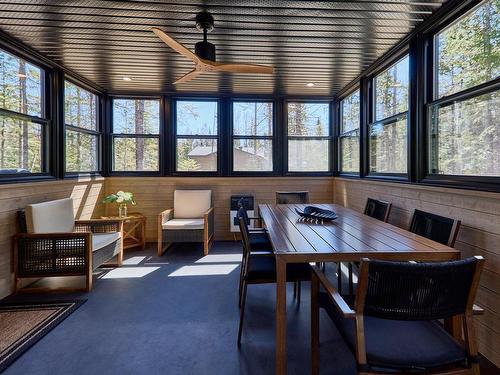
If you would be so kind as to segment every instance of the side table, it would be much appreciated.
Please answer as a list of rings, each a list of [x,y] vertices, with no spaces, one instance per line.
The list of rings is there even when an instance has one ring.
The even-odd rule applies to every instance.
[[[143,214],[131,212],[126,217],[110,216],[103,216],[100,218],[104,219],[123,220],[123,246],[124,250],[130,248],[139,247],[143,250],[145,249],[146,241],[145,228],[146,230],[146,218]]]

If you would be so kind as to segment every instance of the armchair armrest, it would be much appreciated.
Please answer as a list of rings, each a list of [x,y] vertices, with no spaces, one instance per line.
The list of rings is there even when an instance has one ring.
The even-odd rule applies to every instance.
[[[23,277],[46,275],[72,274],[85,272],[92,264],[92,232],[73,232],[71,233],[19,233],[14,236],[14,254],[15,270],[17,275]]]
[[[328,296],[334,303],[337,308],[344,318],[355,318],[356,315],[354,310],[352,310],[339,293],[330,282],[317,266],[311,266],[313,273],[313,278],[316,278],[326,291]]]
[[[207,231],[209,239],[213,235],[214,231],[214,209],[215,208],[211,207],[204,214],[204,225],[205,231]]]
[[[174,210],[172,207],[171,209],[167,209],[159,213],[158,216],[159,224],[160,226],[166,222],[172,219],[173,219]]]
[[[87,220],[75,220],[75,232],[82,232],[101,233],[118,232],[122,232],[123,226],[123,220],[101,219],[91,219]]]

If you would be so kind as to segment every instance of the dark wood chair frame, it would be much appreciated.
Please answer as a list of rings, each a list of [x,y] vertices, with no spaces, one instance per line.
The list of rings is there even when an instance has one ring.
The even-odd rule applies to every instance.
[[[356,339],[355,358],[359,369],[367,368],[367,362],[364,327],[364,305],[368,287],[369,265],[369,259],[364,258],[361,263],[358,287],[353,310],[317,266],[312,268],[311,291],[311,336],[312,358],[312,375],[319,375],[319,336],[320,332],[319,323],[319,296],[320,286],[325,289],[327,295],[344,318],[355,320],[355,335]],[[463,314],[453,317],[461,320],[463,331],[463,342],[469,358],[478,358],[478,349],[473,319],[473,315],[483,314],[483,310],[474,305],[476,294],[485,260],[480,256],[475,256],[478,262],[476,267],[467,301],[467,305]],[[427,372],[427,374],[440,375],[480,375],[479,363],[475,360],[468,369],[462,367],[444,370],[440,372]],[[366,375],[385,374],[383,372],[358,371],[358,375]],[[390,372],[390,374],[402,374],[395,372]]]
[[[449,237],[446,243],[442,243],[450,247],[454,247],[458,234],[461,224],[461,220],[451,219],[441,216],[423,211],[416,209],[415,208],[412,218],[409,229],[410,232],[415,233],[416,224],[419,215],[435,220],[439,221],[441,219],[453,220],[453,223],[452,223]]]

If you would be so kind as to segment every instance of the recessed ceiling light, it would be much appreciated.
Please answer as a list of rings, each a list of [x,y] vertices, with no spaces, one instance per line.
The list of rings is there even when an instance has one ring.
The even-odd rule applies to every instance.
[[[25,78],[28,76],[25,74],[20,73],[16,75],[20,78]]]
[[[313,87],[316,85],[314,83],[310,82],[305,85],[308,87]]]
[[[130,81],[133,80],[129,77],[123,77],[122,79],[125,81]]]

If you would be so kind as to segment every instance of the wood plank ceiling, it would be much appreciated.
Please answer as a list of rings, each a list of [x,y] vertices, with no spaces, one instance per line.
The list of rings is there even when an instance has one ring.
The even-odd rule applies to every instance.
[[[53,60],[113,93],[206,92],[293,95],[331,95],[337,92],[442,5],[445,0],[359,0],[353,1],[215,0],[137,0],[133,1],[63,0],[0,0],[0,28]],[[211,73],[201,76],[190,82],[175,86],[171,83],[194,67],[190,61],[175,53],[155,36],[149,29],[154,26],[160,27],[189,48],[194,50],[194,44],[202,39],[202,35],[195,27],[194,16],[204,10],[212,13],[215,19],[215,28],[209,35],[209,41],[217,45],[217,61],[226,62],[269,64],[276,68],[274,75]],[[308,82],[314,83],[314,87],[305,87]]]

